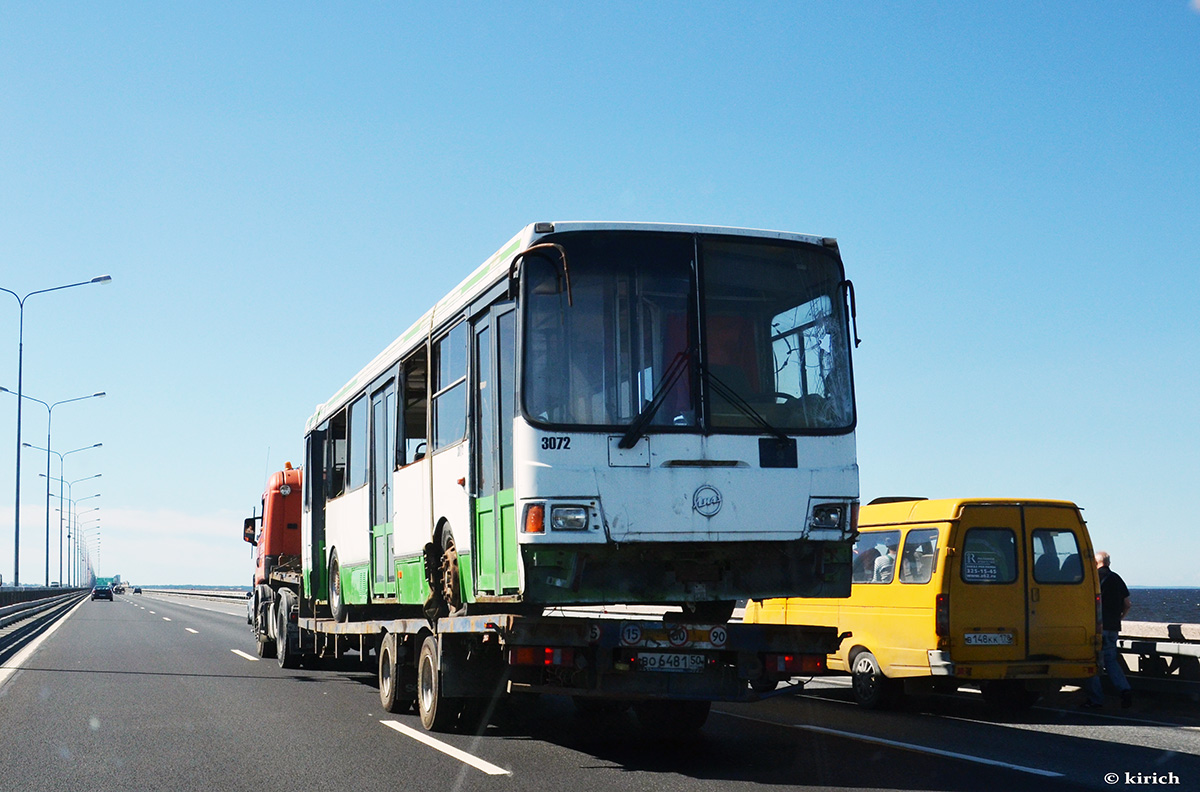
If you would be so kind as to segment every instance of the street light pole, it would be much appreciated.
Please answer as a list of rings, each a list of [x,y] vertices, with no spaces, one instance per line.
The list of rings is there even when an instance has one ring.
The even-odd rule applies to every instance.
[[[23,311],[25,301],[31,296],[94,283],[106,284],[111,282],[111,276],[103,275],[86,281],[30,292],[23,297],[8,289],[0,287],[0,291],[11,294],[18,301],[19,307],[18,385],[16,441],[15,505],[14,510],[14,565],[13,586],[19,585],[20,484],[22,407],[23,383]]]
[[[57,453],[51,451],[51,436],[52,414],[53,408],[59,405],[94,398],[102,398],[107,394],[102,391],[87,396],[83,396],[51,403],[26,395],[19,397],[34,401],[46,407],[48,412],[47,423],[47,435],[46,448],[37,450],[47,451],[47,465],[46,476],[47,480],[45,504],[46,508],[45,522],[46,544],[45,585],[49,588],[50,544],[49,515],[50,489],[51,453]],[[0,386],[0,391],[12,393],[9,389]],[[24,447],[37,448],[37,447],[25,442]],[[61,555],[61,536],[60,538],[60,557]],[[61,580],[61,562],[60,564],[60,582]]]
[[[65,581],[63,577],[64,553],[63,548],[65,511],[63,489],[64,485],[70,486],[65,481],[65,457],[71,454],[90,449],[102,447],[103,443],[97,443],[93,445],[79,448],[63,453],[53,451],[48,448],[44,449],[25,442],[24,446],[58,456],[60,460],[60,476],[56,478],[52,477],[47,472],[47,516],[49,512],[49,494],[50,482],[57,480],[60,485],[60,506],[59,510],[60,518],[59,556],[59,582],[70,583],[70,567],[67,568],[68,577]],[[97,474],[91,478],[98,477],[102,474]]]

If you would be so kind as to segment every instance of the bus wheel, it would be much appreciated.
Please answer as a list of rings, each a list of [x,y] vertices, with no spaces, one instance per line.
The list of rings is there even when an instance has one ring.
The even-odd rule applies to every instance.
[[[341,585],[339,564],[336,551],[331,553],[329,567],[329,603],[332,617],[335,622],[344,622],[348,620],[348,610],[345,603]]]
[[[448,731],[456,722],[460,709],[460,702],[442,695],[440,681],[440,672],[438,660],[438,638],[432,635],[425,638],[421,648],[418,663],[418,707],[422,725],[428,731]]]
[[[461,585],[459,570],[459,559],[455,543],[451,532],[447,526],[442,533],[442,550],[440,566],[440,579],[442,599],[452,616],[462,608]]]
[[[852,689],[855,700],[861,705],[869,709],[882,709],[892,705],[897,697],[896,680],[888,679],[883,673],[874,655],[868,651],[861,651],[855,658],[852,665]]]

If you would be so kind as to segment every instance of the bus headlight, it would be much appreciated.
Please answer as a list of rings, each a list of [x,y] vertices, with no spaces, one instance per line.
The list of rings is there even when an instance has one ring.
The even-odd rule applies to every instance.
[[[589,522],[587,508],[580,506],[552,506],[551,511],[551,518],[550,523],[553,530],[559,530],[580,531],[587,530]]]
[[[846,509],[844,504],[833,503],[831,504],[821,504],[814,507],[810,524],[810,529],[838,529],[842,527]]]

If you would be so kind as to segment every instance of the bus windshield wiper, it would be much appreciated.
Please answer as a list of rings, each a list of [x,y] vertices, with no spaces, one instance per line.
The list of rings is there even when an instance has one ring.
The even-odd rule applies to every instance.
[[[734,390],[720,379],[705,366],[703,373],[703,381],[708,384],[713,392],[721,397],[758,427],[777,438],[785,441],[789,438],[785,433],[771,424]]]
[[[644,433],[645,429],[665,400],[666,396],[688,366],[691,360],[691,349],[690,347],[677,354],[664,372],[664,376],[653,393],[650,400],[629,425],[617,447],[624,449],[630,449],[635,445]]]

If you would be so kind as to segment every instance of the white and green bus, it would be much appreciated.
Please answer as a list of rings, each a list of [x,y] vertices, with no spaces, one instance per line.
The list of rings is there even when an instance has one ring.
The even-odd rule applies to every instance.
[[[391,611],[446,615],[602,604],[678,606],[699,620],[722,621],[741,598],[848,596],[858,493],[851,355],[851,291],[835,240],[799,234],[717,227],[634,223],[557,222],[529,224],[416,322],[316,411],[307,424],[303,520],[303,596],[310,607],[340,620]]]

